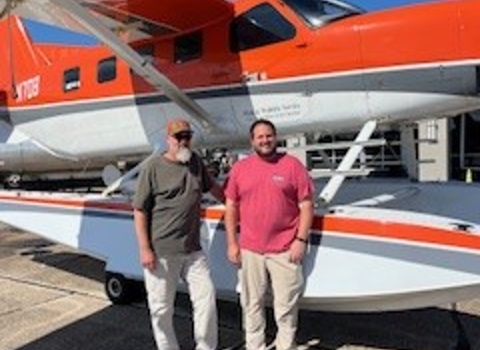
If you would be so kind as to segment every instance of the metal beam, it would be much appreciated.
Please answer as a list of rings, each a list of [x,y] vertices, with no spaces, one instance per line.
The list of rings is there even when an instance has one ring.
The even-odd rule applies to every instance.
[[[353,144],[349,149],[336,170],[339,174],[333,176],[322,190],[318,198],[320,202],[324,206],[331,202],[331,201],[338,191],[346,177],[345,173],[351,171],[354,163],[364,148],[363,143],[369,140],[376,128],[377,124],[377,120],[371,120],[366,122],[357,136]]]

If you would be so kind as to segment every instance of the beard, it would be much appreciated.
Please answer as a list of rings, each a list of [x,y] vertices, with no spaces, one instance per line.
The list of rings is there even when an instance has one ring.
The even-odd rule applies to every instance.
[[[183,163],[187,163],[191,158],[192,156],[192,152],[189,148],[185,147],[180,147],[176,153],[176,158],[179,162]]]
[[[259,147],[258,148],[254,148],[255,153],[262,158],[267,159],[272,158],[276,153],[276,147],[272,148],[271,150],[266,152],[264,151]]]

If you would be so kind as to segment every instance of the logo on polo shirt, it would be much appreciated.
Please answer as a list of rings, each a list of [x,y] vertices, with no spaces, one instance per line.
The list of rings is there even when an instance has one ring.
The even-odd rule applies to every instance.
[[[276,174],[272,176],[272,179],[274,183],[279,184],[283,184],[285,182],[285,178],[281,175]]]

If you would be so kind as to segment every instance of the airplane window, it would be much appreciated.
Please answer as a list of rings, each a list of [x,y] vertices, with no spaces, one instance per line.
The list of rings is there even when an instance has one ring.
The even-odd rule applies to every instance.
[[[174,45],[174,59],[175,63],[181,63],[201,57],[202,51],[202,33],[199,31],[192,33],[175,38]]]
[[[288,40],[294,37],[296,33],[295,27],[289,22],[269,4],[260,4],[233,20],[230,29],[230,47],[231,51],[236,52],[246,50],[279,42]]]
[[[80,88],[80,69],[81,68],[77,67],[65,71],[64,74],[64,92],[68,92],[74,90],[76,90]]]
[[[117,72],[116,57],[112,57],[99,61],[97,68],[97,81],[98,83],[102,83],[114,80],[117,76]]]
[[[152,65],[155,61],[155,54],[154,56],[155,50],[154,45],[150,44],[148,44],[143,46],[137,47],[133,47],[133,48],[137,53],[141,55],[144,60]],[[130,69],[130,73],[136,75],[138,75],[131,67]]]
[[[282,0],[298,14],[310,25],[314,27],[317,27],[321,25],[338,19],[365,12],[365,11],[358,7],[338,0]]]
[[[135,51],[141,55],[148,63],[153,64],[154,62],[154,55],[155,49],[154,51],[154,46],[150,44],[148,44],[137,48],[135,48]]]

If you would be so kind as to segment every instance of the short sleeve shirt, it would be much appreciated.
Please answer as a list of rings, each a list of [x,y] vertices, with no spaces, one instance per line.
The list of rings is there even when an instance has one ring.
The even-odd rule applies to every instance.
[[[211,179],[199,156],[194,153],[190,161],[185,164],[171,161],[162,156],[151,159],[141,171],[137,183],[136,191],[133,202],[133,207],[146,212],[149,220],[149,237],[153,248],[157,256],[168,256],[200,250],[200,209],[202,193],[208,191],[212,185]]]
[[[239,242],[241,248],[260,253],[278,253],[288,250],[297,232],[300,212],[299,203],[304,200],[312,198],[314,189],[312,180],[302,163],[295,157],[285,154],[279,154],[274,161],[266,161],[256,155],[252,155],[236,163],[229,174],[225,189],[225,196],[236,203],[239,209],[240,231]]]

